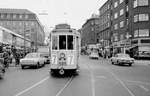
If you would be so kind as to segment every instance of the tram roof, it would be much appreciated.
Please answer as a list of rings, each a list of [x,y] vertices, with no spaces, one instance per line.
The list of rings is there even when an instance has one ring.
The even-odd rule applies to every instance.
[[[65,33],[69,34],[80,35],[80,34],[77,30],[73,29],[56,29],[52,30],[52,33],[55,34],[60,34],[58,33],[63,34],[67,34]]]

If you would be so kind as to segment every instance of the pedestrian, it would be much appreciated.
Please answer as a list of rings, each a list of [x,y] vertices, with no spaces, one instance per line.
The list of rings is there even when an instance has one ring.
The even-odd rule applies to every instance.
[[[4,60],[4,64],[5,68],[8,68],[9,66],[9,62],[8,64],[9,59],[9,55],[7,51],[4,51],[3,56]]]
[[[19,65],[20,61],[20,54],[17,52],[16,51],[15,56],[16,66]]]

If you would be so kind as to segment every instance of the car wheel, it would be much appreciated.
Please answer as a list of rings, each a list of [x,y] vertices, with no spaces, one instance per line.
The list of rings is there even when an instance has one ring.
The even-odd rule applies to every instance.
[[[132,66],[132,63],[130,63],[129,66]]]
[[[119,61],[117,61],[117,64],[120,65]]]
[[[36,66],[36,68],[40,68],[38,67],[40,66],[39,61]]]
[[[5,78],[4,77],[4,73],[1,69],[0,78],[1,79]]]
[[[114,65],[114,63],[115,62],[111,61],[112,65]]]
[[[22,64],[21,68],[24,69],[24,66]]]

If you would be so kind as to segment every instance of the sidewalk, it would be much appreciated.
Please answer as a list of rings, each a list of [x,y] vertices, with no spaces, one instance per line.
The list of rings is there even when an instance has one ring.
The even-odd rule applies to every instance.
[[[150,65],[150,60],[135,60],[134,64],[139,65]]]

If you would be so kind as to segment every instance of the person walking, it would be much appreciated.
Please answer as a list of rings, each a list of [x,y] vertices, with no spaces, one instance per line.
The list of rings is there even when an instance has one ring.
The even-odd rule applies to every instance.
[[[20,55],[17,51],[15,54],[15,56],[16,66],[18,66],[20,62]]]
[[[8,64],[9,59],[9,55],[7,51],[4,51],[3,56],[4,60],[4,64],[5,68],[8,68],[9,66],[9,62]]]

